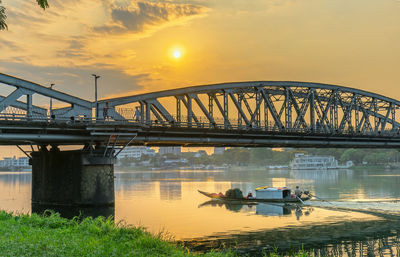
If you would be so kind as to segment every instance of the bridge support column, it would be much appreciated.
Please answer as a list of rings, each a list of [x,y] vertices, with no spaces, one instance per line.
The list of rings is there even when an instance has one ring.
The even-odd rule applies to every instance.
[[[103,151],[99,151],[96,156],[96,149],[91,155],[80,150],[70,151],[60,151],[57,147],[53,147],[49,152],[44,146],[41,151],[32,153],[32,204],[57,205],[90,206],[97,206],[114,205],[114,169],[112,157],[103,157]]]

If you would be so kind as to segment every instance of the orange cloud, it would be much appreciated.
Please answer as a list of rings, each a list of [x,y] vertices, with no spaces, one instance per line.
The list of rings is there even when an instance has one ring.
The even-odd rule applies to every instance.
[[[123,33],[124,31],[137,32],[141,32],[150,27],[155,26],[186,17],[202,14],[205,8],[200,6],[188,4],[178,4],[167,2],[147,2],[141,1],[139,2],[133,2],[129,7],[118,7],[114,6],[111,10],[111,20],[109,25],[95,27],[95,30],[99,32],[114,32]]]
[[[28,63],[32,65],[45,67],[56,64],[65,67],[94,65],[98,63],[106,63],[113,68],[126,70],[125,62],[130,62],[136,54],[130,47],[134,42],[166,27],[180,25],[193,18],[205,12],[206,8],[199,5],[173,3],[168,1],[131,1],[125,6],[120,5],[114,0],[99,1],[95,0],[86,0],[52,1],[51,7],[45,11],[39,8],[33,8],[32,2],[23,0],[16,0],[7,4],[9,31],[0,33],[0,50],[2,50],[2,56],[0,60],[14,62]]]

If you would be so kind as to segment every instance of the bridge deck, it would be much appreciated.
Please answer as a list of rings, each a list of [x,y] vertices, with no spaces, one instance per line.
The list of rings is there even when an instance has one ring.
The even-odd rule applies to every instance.
[[[118,146],[123,146],[127,144],[134,145],[163,146],[234,146],[257,147],[333,147],[396,148],[400,147],[400,136],[390,131],[381,136],[350,133],[335,134],[318,131],[305,133],[304,131],[276,131],[263,128],[240,128],[228,129],[204,127],[189,128],[185,126],[147,126],[137,122],[115,122],[59,121],[55,122],[37,121],[0,121],[0,145],[41,145],[45,144],[70,145],[82,145],[88,143],[106,143]]]

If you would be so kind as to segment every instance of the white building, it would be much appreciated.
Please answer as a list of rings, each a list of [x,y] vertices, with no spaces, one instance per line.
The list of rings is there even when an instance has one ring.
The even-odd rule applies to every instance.
[[[29,158],[27,157],[22,157],[16,158],[15,156],[13,157],[6,157],[2,160],[0,162],[0,167],[3,168],[10,168],[14,167],[19,168],[29,167]]]
[[[16,165],[13,166],[20,167],[25,167],[29,166],[29,158],[27,157],[21,157],[16,160]]]
[[[216,155],[223,154],[225,151],[225,147],[214,147],[214,154]]]
[[[179,146],[175,147],[160,147],[158,153],[158,154],[162,155],[171,153],[175,155],[181,155],[181,147]]]
[[[142,155],[156,156],[155,155],[155,150],[151,149],[150,147],[142,146],[139,146],[135,147],[127,147],[123,150],[119,154],[117,157],[118,159],[127,158],[131,158],[140,159]]]
[[[3,167],[11,167],[13,163],[13,158],[9,157],[5,157],[4,159],[0,161],[0,166]]]

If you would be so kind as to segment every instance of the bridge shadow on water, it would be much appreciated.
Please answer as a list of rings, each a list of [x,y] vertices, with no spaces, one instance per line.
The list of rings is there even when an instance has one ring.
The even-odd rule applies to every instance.
[[[109,217],[115,217],[115,206],[98,206],[94,207],[90,206],[85,207],[69,206],[64,206],[60,205],[58,206],[52,205],[36,204],[32,203],[32,213],[42,214],[49,210],[59,213],[63,218],[71,219],[75,217],[79,217],[81,219],[88,217],[92,217],[95,218],[100,216]]]
[[[339,208],[344,212],[348,211],[375,216],[374,220],[346,221],[337,221],[327,224],[312,224],[301,226],[289,226],[284,228],[263,230],[247,232],[242,232],[234,234],[217,234],[206,237],[193,239],[179,242],[196,252],[204,252],[212,249],[216,249],[220,250],[229,249],[244,256],[265,256],[265,254],[277,251],[281,254],[290,255],[297,252],[302,249],[308,252],[313,256],[400,256],[400,215],[378,211],[358,210],[346,210],[346,208]],[[298,208],[294,207],[282,207],[283,212],[276,215],[287,215],[293,212],[297,212],[302,211]],[[232,211],[239,211],[241,207],[229,204],[226,208]],[[313,211],[313,208],[308,209],[303,207],[303,212]],[[338,209],[329,207],[321,207],[325,209]],[[256,215],[263,215],[262,211]],[[203,206],[211,204],[206,202]]]

